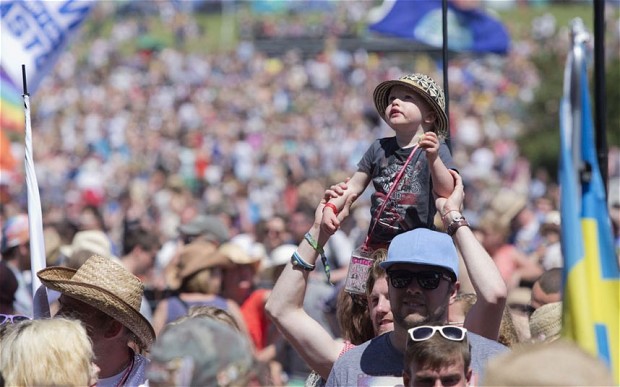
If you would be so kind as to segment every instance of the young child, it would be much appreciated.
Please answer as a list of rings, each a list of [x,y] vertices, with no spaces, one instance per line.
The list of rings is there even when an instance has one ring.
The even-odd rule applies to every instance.
[[[347,183],[344,194],[329,200],[325,207],[322,220],[323,229],[333,234],[339,226],[337,215],[349,195],[359,196],[372,180],[375,191],[371,198],[371,221],[365,246],[374,249],[387,246],[395,235],[420,227],[433,228],[436,210],[432,192],[446,197],[454,190],[454,180],[448,169],[455,169],[450,152],[444,141],[448,133],[448,119],[444,110],[445,104],[443,91],[429,76],[416,73],[380,83],[375,89],[373,95],[376,109],[380,115],[395,132],[395,136],[378,139],[368,149],[358,164],[358,169]]]

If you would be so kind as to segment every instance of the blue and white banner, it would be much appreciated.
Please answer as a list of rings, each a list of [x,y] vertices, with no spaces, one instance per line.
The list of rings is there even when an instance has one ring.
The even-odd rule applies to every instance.
[[[96,1],[80,0],[57,0],[51,1],[33,0],[9,1],[1,0],[0,5],[0,31],[1,47],[0,64],[15,86],[21,87],[22,80],[21,65],[25,64],[27,75],[29,92],[33,95],[45,74],[50,72],[63,49],[85,19]]]
[[[448,49],[459,52],[490,53],[507,54],[510,44],[510,38],[507,30],[501,21],[493,17],[478,6],[476,1],[461,1],[449,0],[447,4]],[[369,30],[387,35],[407,39],[411,39],[438,48],[442,47],[443,38],[442,31],[442,0],[384,0],[383,4],[379,10],[375,20],[371,20]]]

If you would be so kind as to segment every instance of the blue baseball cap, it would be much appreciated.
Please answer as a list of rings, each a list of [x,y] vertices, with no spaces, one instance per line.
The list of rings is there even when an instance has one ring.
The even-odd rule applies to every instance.
[[[388,248],[387,259],[379,265],[387,271],[392,265],[398,263],[422,265],[430,265],[440,267],[452,273],[455,280],[458,279],[458,274],[459,258],[454,244],[450,236],[445,233],[423,228],[419,228],[400,234],[394,237]]]

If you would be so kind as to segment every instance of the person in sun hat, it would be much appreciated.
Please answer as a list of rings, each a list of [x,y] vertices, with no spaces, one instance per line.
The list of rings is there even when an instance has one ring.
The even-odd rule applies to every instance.
[[[545,270],[549,270],[555,268],[563,267],[563,261],[564,261],[561,249],[561,217],[559,211],[550,211],[545,217],[540,228],[540,233],[543,239],[543,242],[539,248],[533,255],[540,260],[541,264]]]
[[[107,235],[102,230],[83,230],[85,231],[80,231],[75,234],[70,245],[64,245],[60,246],[60,252],[64,257],[65,260],[69,260],[74,253],[80,250],[87,250],[95,254],[118,261],[120,259],[115,255],[113,254],[111,242]]]
[[[159,302],[153,314],[153,324],[157,335],[161,332],[165,325],[188,313],[190,307],[198,305],[215,306],[230,313],[245,333],[246,329],[241,312],[237,303],[220,295],[224,267],[229,264],[228,259],[209,242],[198,240],[182,247],[179,257],[174,269],[176,279],[171,283],[171,288],[174,292],[171,296],[164,299]]]
[[[15,313],[29,316],[33,316],[33,307],[31,285],[28,274],[31,268],[30,249],[29,222],[27,214],[17,214],[7,219],[2,226],[2,231],[0,245],[0,251],[2,259],[13,274],[17,281],[18,286],[14,296],[13,308]]]
[[[100,369],[98,386],[139,385],[145,382],[145,371],[148,359],[131,348],[147,350],[155,339],[155,332],[146,318],[141,315],[140,308],[144,290],[142,282],[116,261],[93,254],[87,261],[76,270],[62,266],[50,267],[40,270],[37,274],[42,283],[48,288],[60,292],[60,308],[55,316],[78,319],[86,326],[89,337],[92,341],[97,365]]]
[[[110,259],[122,264],[122,260],[112,253],[112,246],[108,237],[103,231],[97,230],[85,230],[76,233],[70,245],[63,245],[59,248],[61,259],[59,265],[71,268],[78,269],[91,255],[99,255]],[[141,304],[141,313],[150,321],[152,321],[152,313],[151,308],[146,298],[144,298]],[[57,301],[60,294],[54,291],[48,291],[48,301],[53,312],[58,306]]]
[[[228,264],[224,269],[221,293],[223,297],[231,299],[241,306],[257,288],[257,278],[262,262],[265,260],[266,252],[258,246],[256,251],[249,251],[237,243],[227,242],[218,247],[218,252],[228,260]]]
[[[434,229],[435,206],[433,192],[442,197],[448,197],[454,188],[454,181],[448,170],[456,168],[445,140],[449,133],[448,120],[445,110],[445,98],[442,89],[427,75],[417,73],[403,76],[399,79],[382,82],[374,90],[373,97],[378,114],[395,131],[395,136],[375,140],[358,163],[358,169],[347,183],[346,195],[330,199],[325,207],[321,226],[332,233],[340,227],[337,214],[343,207],[348,195],[359,196],[372,181],[375,191],[371,197],[371,211],[372,219],[364,246],[373,249],[387,246],[396,235],[420,227]]]
[[[562,325],[562,301],[557,301],[543,305],[534,311],[530,318],[529,325],[532,342],[551,342],[556,340],[560,337]]]

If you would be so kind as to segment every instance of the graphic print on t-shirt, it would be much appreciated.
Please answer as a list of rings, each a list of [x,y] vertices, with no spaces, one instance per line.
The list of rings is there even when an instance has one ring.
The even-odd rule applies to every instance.
[[[417,208],[417,204],[426,205],[422,197],[424,190],[423,180],[426,180],[425,160],[417,160],[407,166],[396,188],[391,194],[372,233],[372,241],[389,242],[395,236],[405,231],[421,226]],[[385,167],[373,181],[375,187],[380,187],[381,191],[377,190],[373,196],[373,218],[375,219],[394,181],[402,168],[402,163],[392,162]]]

